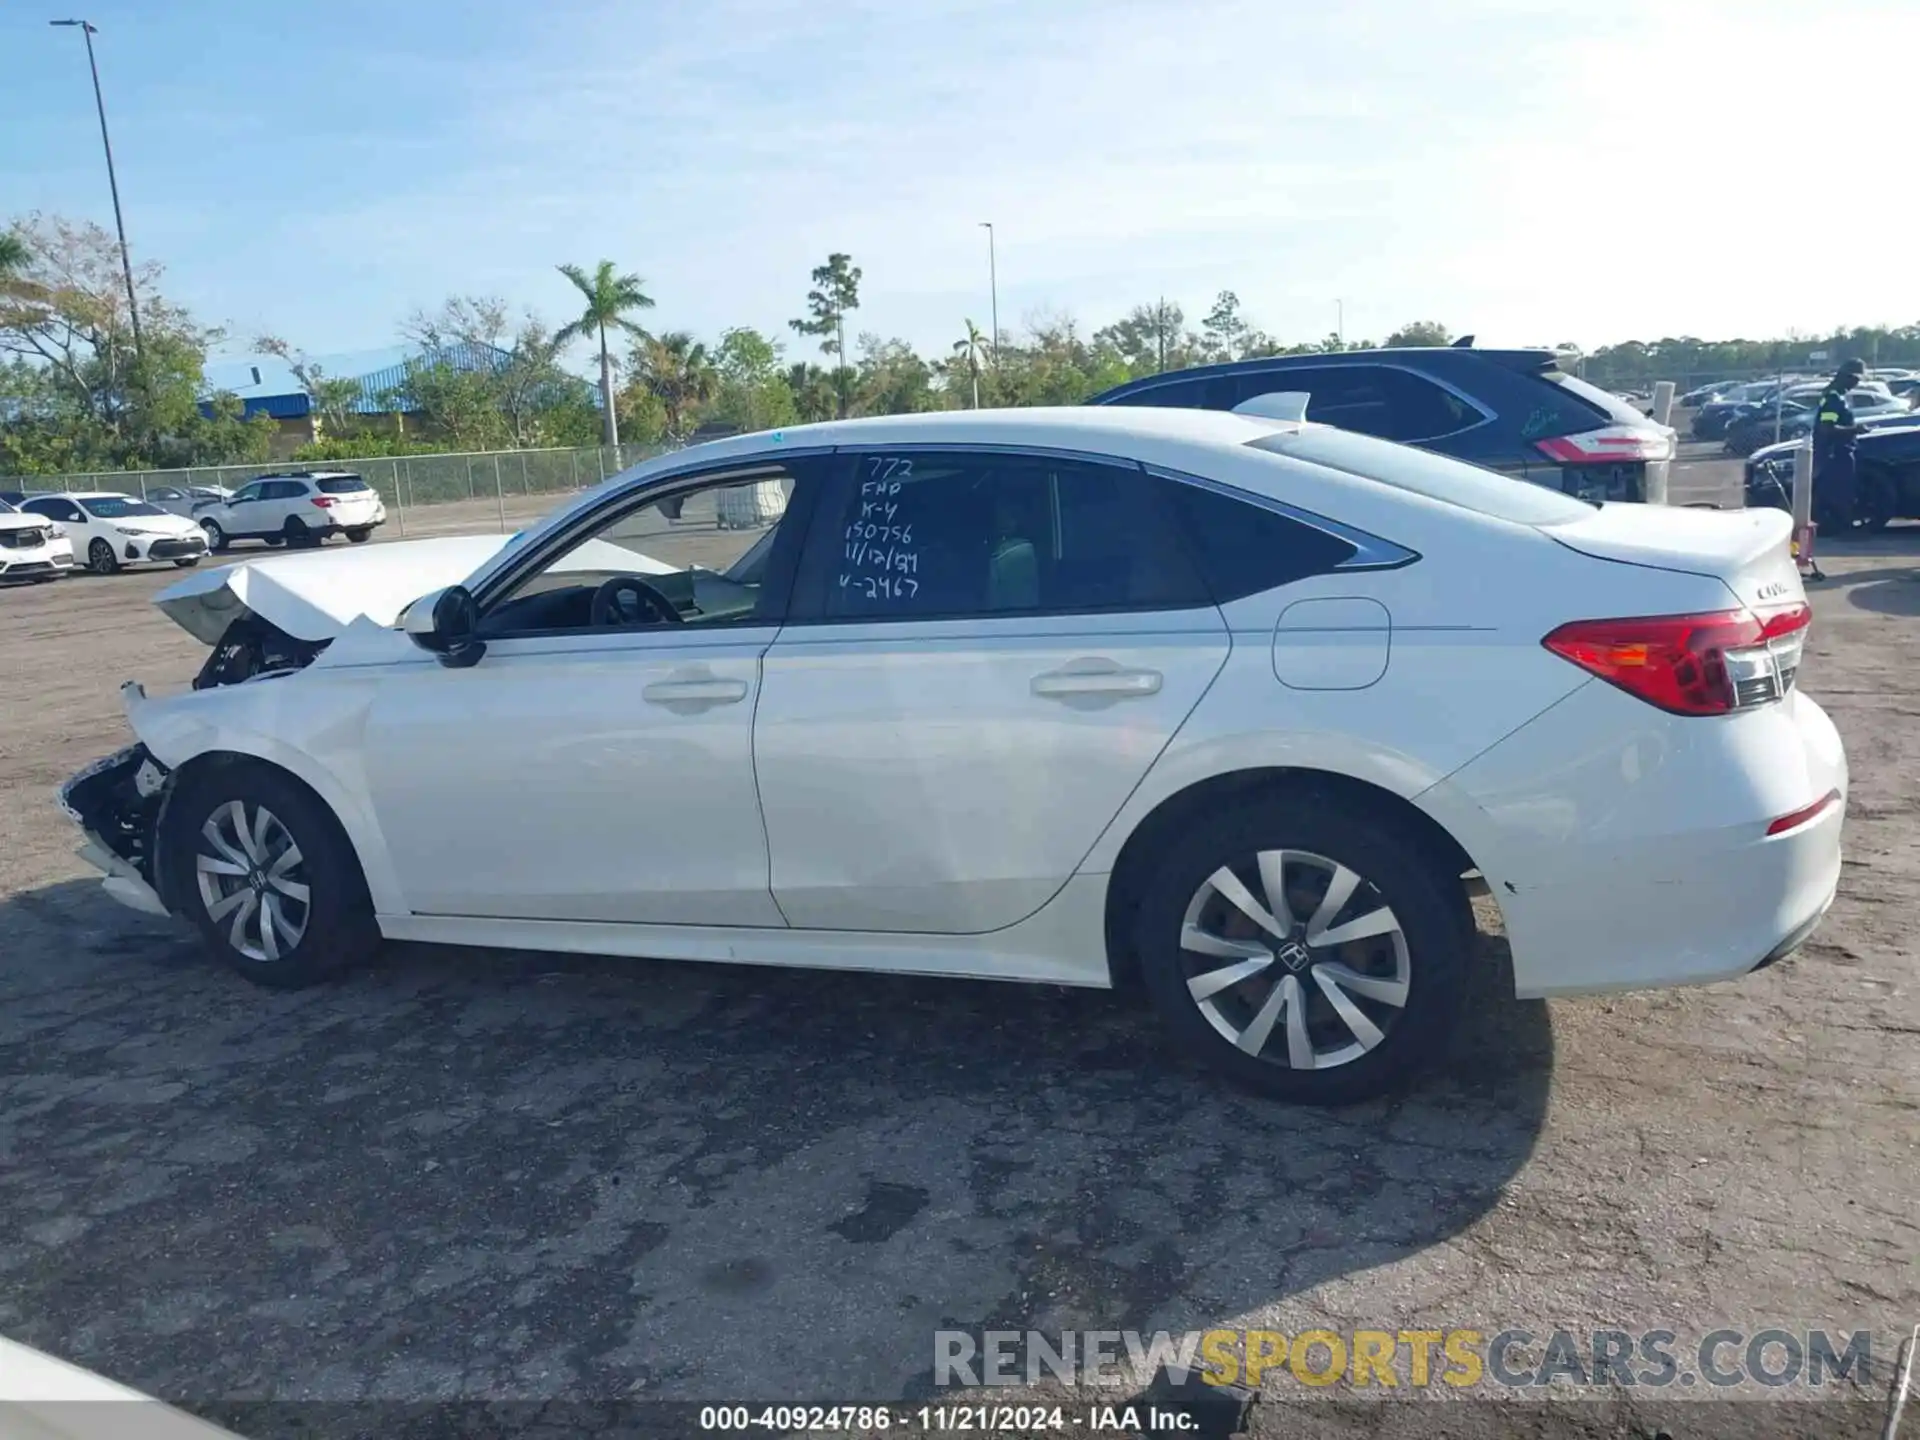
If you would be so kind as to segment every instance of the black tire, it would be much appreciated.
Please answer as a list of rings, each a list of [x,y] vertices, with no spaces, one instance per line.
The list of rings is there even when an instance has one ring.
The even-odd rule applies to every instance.
[[[196,924],[211,952],[250,981],[273,988],[290,989],[317,983],[376,956],[381,940],[362,872],[346,835],[329,809],[307,788],[283,772],[263,764],[245,763],[220,767],[186,779],[167,804],[161,863],[169,906]],[[259,848],[241,848],[232,807],[237,804]],[[218,865],[247,864],[252,872],[202,874],[202,856]],[[299,851],[295,861],[284,866],[284,840]],[[255,901],[225,904],[249,892]],[[270,948],[264,938],[269,925],[275,936]],[[210,824],[222,843],[207,835]]]
[[[317,544],[318,540],[297,517],[289,517],[283,527],[283,537],[288,549],[297,549]]]
[[[1874,535],[1884,531],[1894,517],[1896,488],[1893,481],[1883,472],[1876,468],[1860,471],[1854,519],[1857,534]]]
[[[103,539],[94,539],[88,547],[88,568],[94,573],[100,575],[110,575],[120,570],[120,563],[111,544]]]
[[[372,537],[372,529],[363,527],[348,530],[344,532],[349,542],[356,545],[365,543]]]
[[[200,562],[199,557],[192,557],[188,558],[176,559],[173,563],[179,568],[192,568],[197,566]]]
[[[208,540],[209,550],[214,553],[223,553],[231,546],[231,538],[217,521],[210,520],[199,522]]]
[[[1354,810],[1350,801],[1297,793],[1250,802],[1195,824],[1168,844],[1138,910],[1135,941],[1143,982],[1164,1024],[1188,1055],[1256,1091],[1282,1100],[1318,1104],[1350,1104],[1398,1088],[1443,1053],[1459,1016],[1473,927],[1460,881],[1400,826]],[[1272,938],[1271,964],[1206,998],[1214,1019],[1190,989],[1188,981],[1238,962],[1188,950],[1182,941],[1189,914],[1198,906],[1200,928],[1212,929],[1208,908],[1217,901],[1229,918],[1245,916],[1217,895],[1203,905],[1202,893],[1222,867],[1250,875],[1253,899],[1262,898],[1256,856],[1280,851],[1299,852],[1344,867],[1362,877],[1350,900],[1326,918],[1339,930],[1384,907],[1397,922],[1401,944],[1384,935],[1323,949],[1301,946],[1295,959],[1281,958],[1294,947]],[[1290,1002],[1274,998],[1289,980],[1297,987],[1308,1045],[1325,1038],[1333,1055],[1342,1036],[1361,1049],[1352,1058],[1325,1068],[1291,1068]],[[1334,986],[1380,1036],[1370,1047],[1332,1005],[1327,988],[1312,974],[1328,963],[1346,966],[1350,980],[1401,991],[1401,1005]],[[1335,871],[1295,861],[1282,865],[1282,884],[1292,897],[1303,882],[1312,901],[1315,876],[1323,894]],[[1245,1037],[1268,1011],[1268,1038],[1248,1053],[1215,1025],[1235,1025],[1229,1007],[1248,1018],[1239,1031]]]
[[[264,544],[271,548],[277,548],[282,546],[285,542],[283,536],[277,535],[262,537]]]

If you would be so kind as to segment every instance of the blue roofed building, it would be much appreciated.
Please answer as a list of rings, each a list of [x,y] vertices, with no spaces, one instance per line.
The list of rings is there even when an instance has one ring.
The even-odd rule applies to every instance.
[[[275,456],[281,459],[299,446],[321,438],[322,422],[314,403],[286,360],[270,354],[208,360],[205,366],[201,412],[211,415],[211,396],[229,390],[241,400],[246,418],[263,413],[276,423]],[[423,360],[427,353],[417,346],[394,346],[386,348],[307,357],[309,363],[327,379],[351,379],[361,388],[352,408],[368,428],[405,436],[419,427],[418,411],[406,393],[409,366]],[[486,370],[507,361],[507,353],[486,345],[456,344],[434,353],[461,370]]]

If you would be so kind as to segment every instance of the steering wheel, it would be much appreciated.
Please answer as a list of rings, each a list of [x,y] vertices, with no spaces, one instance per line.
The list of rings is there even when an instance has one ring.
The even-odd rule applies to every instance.
[[[648,623],[681,624],[684,619],[671,601],[657,588],[637,576],[621,575],[602,582],[591,597],[590,622],[595,628],[619,628]]]

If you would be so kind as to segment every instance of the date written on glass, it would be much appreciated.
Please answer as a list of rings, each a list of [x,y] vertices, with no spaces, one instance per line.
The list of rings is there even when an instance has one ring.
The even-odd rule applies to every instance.
[[[910,457],[867,457],[859,495],[859,508],[843,532],[843,567],[838,576],[837,586],[847,599],[861,601],[911,600],[919,593],[919,554],[913,547],[913,523],[901,513],[904,483],[913,479],[913,462]]]

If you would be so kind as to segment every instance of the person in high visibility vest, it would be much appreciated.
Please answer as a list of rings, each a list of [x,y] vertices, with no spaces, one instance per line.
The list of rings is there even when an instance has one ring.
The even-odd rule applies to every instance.
[[[1826,518],[1825,527],[1841,534],[1851,526],[1857,493],[1856,445],[1859,428],[1847,397],[1860,382],[1866,370],[1864,362],[1857,358],[1844,362],[1817,402],[1813,440],[1815,514]]]

